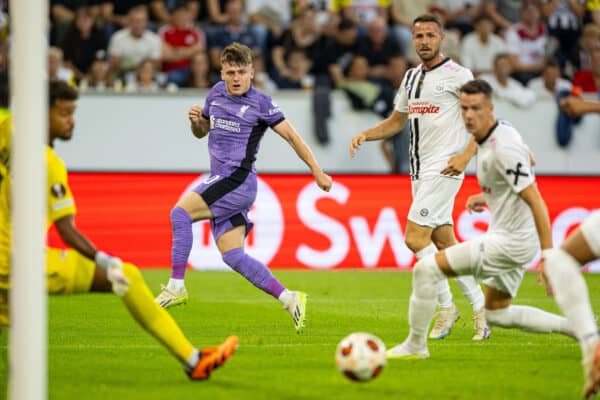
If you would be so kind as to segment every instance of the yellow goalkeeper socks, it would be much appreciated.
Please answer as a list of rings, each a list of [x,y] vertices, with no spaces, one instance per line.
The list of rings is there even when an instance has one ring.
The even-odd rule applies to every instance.
[[[139,271],[134,265],[127,263],[123,263],[123,270],[130,283],[128,291],[123,297],[124,302],[130,312],[140,325],[157,339],[175,355],[184,365],[188,360],[196,351],[195,347],[190,343],[170,314],[157,304]]]

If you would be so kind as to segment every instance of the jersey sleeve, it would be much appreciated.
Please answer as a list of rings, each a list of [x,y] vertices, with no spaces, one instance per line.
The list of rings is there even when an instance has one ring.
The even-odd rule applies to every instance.
[[[202,116],[207,120],[209,120],[210,112],[210,104],[213,98],[213,90],[211,89],[208,94],[205,100],[204,105],[202,111]]]
[[[496,166],[503,177],[515,193],[519,193],[526,188],[535,182],[535,177],[532,169],[530,155],[528,147],[522,143],[516,142],[500,143],[496,149]]]
[[[474,79],[474,78],[473,74],[471,70],[467,68],[461,68],[460,72],[459,73],[455,75],[454,84],[453,90],[455,95],[458,97],[460,96],[460,88],[466,83]]]
[[[73,215],[77,212],[71,190],[68,183],[67,171],[62,160],[55,157],[48,157],[47,161],[48,175],[47,188],[48,210],[48,225],[67,215]]]
[[[266,122],[269,127],[273,127],[283,121],[285,117],[279,106],[273,101],[271,97],[267,95],[263,95],[263,97],[261,100],[261,119]]]
[[[404,113],[408,113],[408,97],[407,82],[411,74],[412,68],[405,73],[403,78],[394,100],[394,109],[399,112]]]

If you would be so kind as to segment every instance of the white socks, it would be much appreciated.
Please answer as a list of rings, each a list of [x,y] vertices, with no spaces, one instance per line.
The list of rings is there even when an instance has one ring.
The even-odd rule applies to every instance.
[[[293,292],[287,289],[284,289],[283,291],[278,298],[278,299],[283,305],[287,307],[287,306],[290,302],[292,300]]]
[[[453,303],[453,299],[449,284],[447,279],[442,279],[444,280],[439,281],[437,287],[437,296],[438,306],[444,308],[450,307]],[[427,256],[437,253],[438,249],[432,242],[429,245],[415,253],[418,260],[422,260]]]
[[[501,309],[485,311],[486,320],[491,324],[507,328],[520,328],[526,331],[540,333],[561,333],[570,336],[574,334],[571,323],[565,317],[550,313],[534,307],[519,305],[509,305],[511,306]]]
[[[184,281],[183,279],[178,279],[170,278],[168,284],[167,283],[167,288],[172,291],[179,291],[185,288]]]
[[[200,353],[198,349],[194,349],[194,350],[191,355],[190,355],[186,361],[185,365],[188,372],[192,370],[196,365],[198,362],[200,357]]]
[[[409,304],[409,316],[410,330],[408,342],[416,348],[420,349],[426,346],[427,332],[436,307],[436,295],[438,283],[447,279],[439,268],[435,260],[435,256],[432,254],[417,262],[413,271],[413,288]]]
[[[560,309],[572,324],[575,335],[579,340],[583,351],[585,352],[589,345],[596,342],[598,338],[597,328],[592,308],[589,299],[588,289],[584,279],[580,271],[580,265],[574,258],[562,249],[553,249],[549,250],[545,250],[543,255],[545,259],[545,269],[546,275],[554,292],[554,297]]]
[[[473,311],[477,312],[483,308],[485,303],[485,298],[481,286],[477,282],[473,276],[469,275],[459,276],[454,278],[456,282],[460,288],[462,292],[467,298],[472,307]]]

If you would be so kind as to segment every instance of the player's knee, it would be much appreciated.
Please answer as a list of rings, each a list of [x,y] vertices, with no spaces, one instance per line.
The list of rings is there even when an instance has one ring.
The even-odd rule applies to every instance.
[[[410,250],[414,253],[416,253],[420,250],[424,248],[429,244],[430,240],[430,238],[426,237],[422,237],[418,235],[407,235],[405,239],[405,243]]]
[[[418,261],[414,268],[413,273],[413,280],[420,283],[425,282],[433,282],[437,283],[439,280],[444,278],[443,274],[440,270],[435,259],[435,254],[431,254]]]
[[[184,209],[182,207],[176,206],[171,210],[170,215],[170,220],[173,227],[175,227],[180,224],[190,224],[192,223],[192,219],[188,212]]]
[[[123,272],[129,281],[130,285],[132,285],[142,281],[143,279],[141,273],[138,268],[134,265],[130,263],[123,263]]]
[[[223,261],[234,270],[237,270],[242,263],[245,255],[243,248],[236,248],[223,253],[222,256]]]

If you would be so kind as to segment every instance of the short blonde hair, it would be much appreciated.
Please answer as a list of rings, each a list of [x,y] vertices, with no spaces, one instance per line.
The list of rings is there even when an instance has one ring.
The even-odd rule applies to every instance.
[[[223,49],[220,59],[222,65],[226,64],[241,65],[252,65],[253,53],[249,47],[244,45],[237,42],[234,42],[229,45]]]

